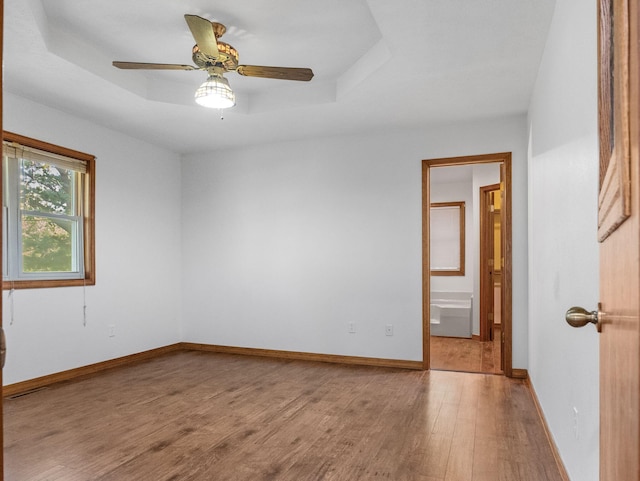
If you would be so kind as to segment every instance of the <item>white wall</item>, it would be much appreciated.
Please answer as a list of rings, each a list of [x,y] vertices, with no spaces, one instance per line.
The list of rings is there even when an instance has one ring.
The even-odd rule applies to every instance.
[[[520,117],[431,128],[400,133],[319,139],[195,156],[184,160],[182,194],[185,204],[181,211],[180,172],[176,155],[74,117],[7,93],[4,108],[6,130],[97,155],[97,286],[4,292],[4,318],[10,348],[3,380],[9,384],[177,342],[181,340],[315,352],[421,360],[421,159],[507,151],[514,152],[514,210],[520,214],[514,224],[514,238],[526,234],[526,154],[525,119]],[[514,248],[514,367],[526,367],[526,241]],[[356,321],[357,334],[347,334],[346,322]],[[394,324],[395,336],[383,336],[386,323]],[[87,296],[87,325],[83,326],[82,303]],[[108,338],[110,324],[115,325],[116,337]],[[181,284],[187,301],[181,311]],[[182,232],[174,228],[182,222]]]
[[[421,360],[422,319],[421,278],[421,159],[513,151],[514,170],[514,367],[527,368],[527,235],[526,130],[524,116],[505,119],[378,134],[326,138],[253,147],[189,156],[183,160],[183,292],[186,341],[249,347],[412,360]],[[393,338],[385,336],[384,325],[390,323],[395,327]],[[346,323],[356,321],[357,332],[349,335]]]
[[[11,297],[5,292],[5,322],[10,349],[4,376],[8,384],[181,341],[415,360],[421,360],[421,159],[513,151],[514,167],[514,241],[514,269],[514,367],[527,368],[526,128],[524,116],[409,131],[302,141],[190,156],[182,163],[183,184],[176,155],[8,93],[5,97],[5,129],[97,155],[97,285],[85,288],[64,288],[15,291]],[[394,323],[394,337],[384,336],[384,324]],[[82,304],[86,295],[88,323],[83,327]],[[357,333],[348,335],[346,323],[356,321]],[[116,338],[108,338],[108,325],[115,324]],[[186,300],[181,311],[181,286]]]
[[[91,154],[96,155],[96,285],[86,287],[87,323],[83,326],[83,288],[74,287],[49,289],[16,290],[11,297],[4,291],[4,324],[8,345],[7,363],[3,373],[5,385],[174,343],[180,341],[180,232],[176,227],[180,222],[180,163],[177,155],[5,92],[4,97],[4,128],[9,131]],[[109,339],[107,327],[115,324],[115,337]]]
[[[593,3],[580,0],[557,0],[555,13],[530,109],[529,198],[530,225],[529,236],[530,287],[529,292],[529,374],[571,480],[594,481],[598,480],[599,393],[598,336],[594,328],[573,329],[564,322],[564,312],[574,304],[594,309],[598,300],[598,251],[596,235],[597,187],[598,183],[596,13]],[[573,407],[578,409],[578,431],[574,430]]]

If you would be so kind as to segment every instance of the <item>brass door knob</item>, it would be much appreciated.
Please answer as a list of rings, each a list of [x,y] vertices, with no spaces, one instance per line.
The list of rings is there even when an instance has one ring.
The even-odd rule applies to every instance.
[[[598,306],[598,310],[592,311],[588,311],[581,307],[576,306],[572,307],[566,312],[565,319],[568,324],[575,328],[582,327],[590,323],[595,325],[598,332],[601,332],[601,322],[602,314],[600,311],[600,303]]]

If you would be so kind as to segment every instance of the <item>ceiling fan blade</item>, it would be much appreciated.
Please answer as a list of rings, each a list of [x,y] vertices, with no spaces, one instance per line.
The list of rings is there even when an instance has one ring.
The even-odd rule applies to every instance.
[[[213,28],[212,22],[199,16],[186,14],[184,17],[201,52],[213,58],[218,58],[219,54],[216,37]]]
[[[245,65],[239,65],[236,70],[240,75],[255,77],[290,80],[303,81],[310,81],[314,75],[312,70],[308,68],[298,68],[276,67]]]
[[[197,70],[197,68],[190,65],[170,64],[151,63],[133,62],[129,62],[113,61],[112,64],[115,67],[122,69],[139,69],[162,70]]]

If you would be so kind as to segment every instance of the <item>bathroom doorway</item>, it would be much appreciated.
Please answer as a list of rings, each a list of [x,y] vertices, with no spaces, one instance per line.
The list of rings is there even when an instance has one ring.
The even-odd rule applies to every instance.
[[[487,155],[423,160],[423,364],[425,368],[497,373],[514,376],[511,359],[512,328],[511,321],[511,153],[500,153]],[[440,246],[449,227],[439,220],[442,216],[433,206],[463,203],[467,211],[459,238],[466,239],[461,257],[463,264],[458,271],[446,267],[457,259],[455,255],[443,256],[447,251]],[[493,206],[490,216],[486,213],[484,202],[491,202]],[[491,240],[493,248],[491,254],[485,244]],[[481,269],[490,265],[488,258],[494,259],[492,269]],[[450,240],[455,238],[455,230],[448,235]],[[486,252],[481,251],[481,239]]]

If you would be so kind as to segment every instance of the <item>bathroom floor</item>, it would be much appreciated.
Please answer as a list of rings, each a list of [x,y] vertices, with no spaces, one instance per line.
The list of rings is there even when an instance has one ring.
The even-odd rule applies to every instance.
[[[494,330],[494,341],[486,342],[481,342],[473,339],[432,336],[430,346],[431,369],[468,372],[477,372],[495,374],[501,374],[500,363],[500,330],[498,326]]]

